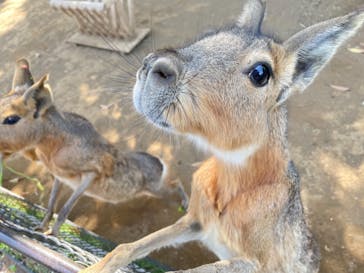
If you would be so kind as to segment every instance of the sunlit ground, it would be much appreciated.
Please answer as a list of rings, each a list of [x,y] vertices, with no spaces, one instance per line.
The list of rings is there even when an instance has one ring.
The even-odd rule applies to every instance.
[[[346,47],[354,47],[364,43],[364,31],[362,31],[342,49],[313,85],[302,95],[298,95],[289,102],[289,138],[292,156],[301,174],[303,199],[309,224],[320,244],[322,255],[322,273],[364,273],[364,81],[362,73],[364,65],[364,55],[348,51]],[[50,73],[50,83],[54,92],[56,105],[62,110],[76,112],[88,118],[102,135],[121,149],[147,151],[163,158],[189,190],[193,164],[206,157],[186,141],[165,135],[153,129],[135,114],[131,101],[132,77],[126,83],[111,76],[125,75],[125,69],[133,75],[140,63],[129,64],[110,52],[74,46],[65,42],[77,29],[76,23],[62,13],[52,10],[46,0],[0,0],[0,90],[4,92],[10,89],[14,61],[18,58],[24,56],[30,59],[36,80],[46,73]],[[235,18],[241,7],[241,0],[222,1],[216,0],[153,0],[149,1],[137,1],[137,20],[139,25],[150,26],[151,13],[153,36],[148,38],[134,52],[141,59],[155,47],[174,45],[191,38],[198,32],[210,25],[217,25]],[[151,197],[141,198],[121,205],[113,205],[83,197],[73,210],[70,217],[74,222],[117,242],[127,242],[132,241],[172,223],[182,215],[178,210],[178,198],[174,196],[167,200],[159,200]],[[267,18],[263,24],[266,29],[274,30],[284,38],[315,22],[353,10],[362,4],[362,0],[343,0],[301,1],[277,0],[268,2]],[[5,185],[13,191],[45,206],[52,183],[51,176],[38,164],[17,159],[7,163],[11,166],[31,176],[37,176],[46,185],[43,193],[35,184],[9,173],[5,174]],[[160,251],[153,256],[175,268],[189,268],[217,259],[203,248],[190,244],[183,248]],[[70,191],[63,186],[58,208],[65,201]],[[330,85],[348,86],[349,91],[334,90]]]

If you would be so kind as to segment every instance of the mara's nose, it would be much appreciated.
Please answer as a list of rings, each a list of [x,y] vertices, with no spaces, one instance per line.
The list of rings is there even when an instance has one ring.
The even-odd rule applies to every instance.
[[[173,62],[173,61],[167,58],[161,58],[157,59],[152,66],[150,71],[150,75],[149,76],[157,83],[161,85],[171,85],[175,84],[178,76],[178,71],[177,67]]]

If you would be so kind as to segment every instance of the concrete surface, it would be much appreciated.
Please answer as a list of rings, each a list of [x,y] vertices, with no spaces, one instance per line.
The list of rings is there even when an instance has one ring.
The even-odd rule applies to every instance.
[[[127,149],[147,150],[173,163],[176,174],[180,176],[188,189],[193,168],[192,164],[206,158],[187,141],[164,135],[148,126],[135,114],[131,106],[131,95],[132,77],[126,82],[111,77],[125,74],[126,70],[133,75],[138,65],[138,60],[154,48],[177,45],[204,29],[232,20],[237,16],[242,5],[242,0],[221,1],[217,0],[161,0],[137,1],[137,22],[145,27],[152,25],[153,35],[145,40],[136,50],[129,64],[115,53],[76,46],[65,42],[76,30],[76,24],[62,13],[51,10],[45,0],[7,0],[0,3],[0,91],[5,92],[10,88],[14,61],[23,55],[31,60],[36,79],[45,73],[50,73],[50,82],[53,88],[57,105],[64,110],[77,112],[90,119],[101,133],[120,147]],[[308,220],[320,244],[323,258],[320,273],[364,272],[364,76],[364,55],[351,53],[346,48],[364,43],[364,29],[345,45],[311,87],[306,92],[291,99],[289,103],[290,119],[289,138],[291,145],[291,152],[302,177],[302,194]],[[132,241],[174,222],[182,215],[177,211],[178,199],[158,200],[149,197],[118,205],[111,205],[88,198],[82,198],[70,215],[70,219],[83,226],[117,242],[127,242]],[[364,0],[269,0],[264,29],[284,39],[306,26],[331,17],[344,14],[364,4]],[[39,166],[15,159],[10,165],[31,175],[41,177],[46,189],[43,193],[35,188],[34,183],[21,179],[10,180],[16,176],[8,173],[5,186],[37,203],[46,204],[51,182],[49,178]],[[170,248],[158,252],[152,255],[173,268],[188,268],[216,260],[207,250],[195,244],[188,244],[178,249]],[[330,84],[349,86],[351,91],[343,92],[330,88]],[[59,202],[59,206],[70,192],[63,186],[63,195]]]

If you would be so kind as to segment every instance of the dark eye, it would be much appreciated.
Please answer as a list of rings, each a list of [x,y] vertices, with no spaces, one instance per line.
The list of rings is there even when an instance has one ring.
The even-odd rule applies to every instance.
[[[260,64],[262,63],[255,65],[249,73],[248,75],[252,83],[257,87],[261,87],[265,86],[268,82],[270,77],[270,68],[265,64]]]
[[[3,122],[3,124],[9,125],[13,125],[17,123],[21,118],[19,116],[15,115],[11,115],[11,116],[6,117]]]

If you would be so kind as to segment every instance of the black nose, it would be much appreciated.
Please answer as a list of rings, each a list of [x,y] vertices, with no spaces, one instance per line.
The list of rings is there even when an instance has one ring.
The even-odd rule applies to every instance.
[[[151,77],[160,84],[163,85],[170,85],[175,83],[177,78],[177,70],[173,63],[167,59],[161,59],[156,61],[153,65],[150,73],[150,77]]]

